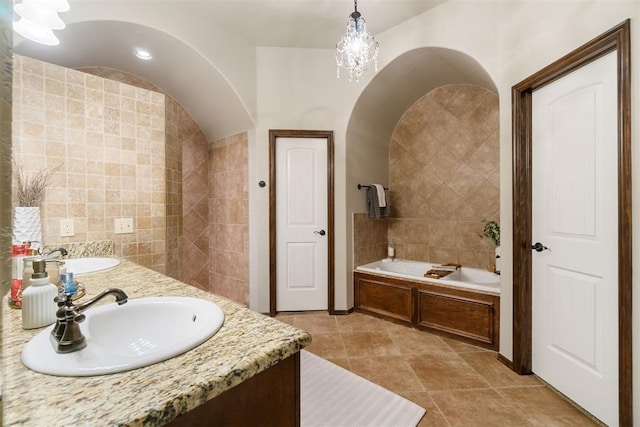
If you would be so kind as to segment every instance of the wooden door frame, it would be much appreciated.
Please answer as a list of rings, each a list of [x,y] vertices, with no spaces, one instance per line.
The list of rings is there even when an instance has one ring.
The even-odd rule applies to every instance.
[[[618,275],[619,383],[619,422],[621,426],[633,425],[632,388],[632,241],[631,144],[630,19],[622,23],[563,57],[512,87],[513,191],[513,369],[520,374],[531,374],[532,362],[532,159],[532,95],[534,91],[617,49],[618,98],[617,102],[618,118],[617,128],[618,132]]]
[[[276,144],[277,138],[294,138],[327,139],[327,214],[328,262],[327,266],[328,272],[328,311],[331,316],[335,313],[335,292],[334,275],[335,253],[334,218],[334,148],[333,131],[295,130],[269,130],[270,173],[269,210],[269,235],[270,242],[269,246],[270,258],[270,296],[269,301],[270,309],[269,314],[274,317],[277,313],[276,304],[276,242],[277,237],[276,222]]]

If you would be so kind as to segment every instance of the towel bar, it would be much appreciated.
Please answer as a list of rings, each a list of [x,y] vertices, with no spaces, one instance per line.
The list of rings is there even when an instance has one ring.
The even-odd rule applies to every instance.
[[[371,186],[369,185],[358,184],[358,189],[367,188],[368,188]],[[384,190],[389,190],[389,188],[385,187],[384,186]]]

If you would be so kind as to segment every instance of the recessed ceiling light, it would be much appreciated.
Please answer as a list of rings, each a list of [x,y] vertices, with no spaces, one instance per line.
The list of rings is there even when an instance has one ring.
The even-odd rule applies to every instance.
[[[153,54],[149,51],[145,49],[140,48],[136,48],[133,52],[136,57],[143,60],[151,60],[154,58]]]

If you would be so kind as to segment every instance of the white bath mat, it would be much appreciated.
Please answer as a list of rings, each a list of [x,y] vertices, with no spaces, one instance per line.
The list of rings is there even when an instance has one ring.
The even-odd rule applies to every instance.
[[[301,427],[362,427],[366,426],[385,427],[415,427],[426,412],[422,407],[388,390],[307,351],[301,350]]]

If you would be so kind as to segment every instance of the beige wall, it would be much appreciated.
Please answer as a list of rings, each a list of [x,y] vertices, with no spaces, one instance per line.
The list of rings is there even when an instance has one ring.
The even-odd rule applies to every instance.
[[[254,261],[251,265],[251,294],[256,296],[252,308],[261,312],[269,312],[269,187],[261,188],[256,183],[261,180],[269,182],[269,129],[334,130],[335,201],[335,287],[336,291],[335,310],[346,310],[350,309],[346,272],[352,261],[346,250],[347,223],[346,210],[346,175],[352,172],[346,169],[346,153],[345,134],[351,109],[364,84],[355,84],[347,79],[336,80],[334,51],[326,49],[303,49],[265,48],[259,47],[257,51],[258,81],[258,111],[254,138],[250,139],[249,155],[253,169],[252,174],[253,179],[249,185],[251,227]]]
[[[211,225],[209,242],[211,255],[210,284],[209,290],[215,293],[245,305],[249,305],[249,246],[248,161],[248,133],[242,133],[216,141],[211,145],[209,160],[209,208]]]
[[[391,217],[389,224],[388,240],[395,245],[397,258],[438,263],[452,262],[473,267],[484,268],[495,260],[494,247],[490,240],[481,238],[485,220],[499,220],[499,156],[498,97],[486,89],[471,85],[447,85],[433,90],[422,97],[405,112],[393,132],[389,148],[389,178]]]
[[[41,207],[44,244],[76,242],[98,240],[113,240],[116,245],[116,254],[161,272],[165,272],[166,242],[165,120],[165,95],[16,55],[14,59],[13,154],[15,159],[22,162],[27,172],[42,168],[61,168],[54,175]],[[114,235],[114,218],[134,217],[134,234]],[[75,225],[75,237],[60,237],[59,222],[64,218],[73,218]]]

